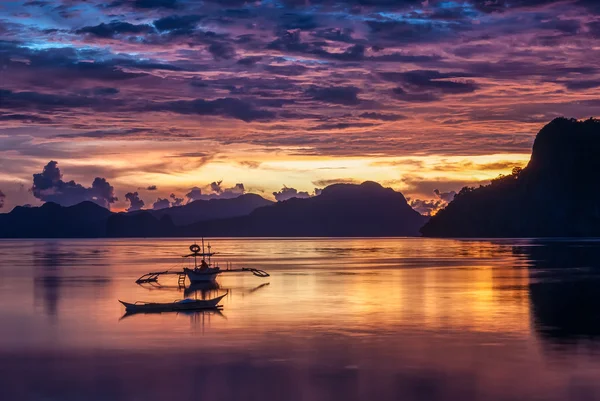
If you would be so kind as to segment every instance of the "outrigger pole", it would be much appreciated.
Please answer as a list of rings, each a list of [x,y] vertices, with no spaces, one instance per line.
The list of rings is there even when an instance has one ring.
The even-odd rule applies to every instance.
[[[189,247],[189,248],[192,253],[184,256],[185,257],[194,257],[195,270],[188,269],[184,269],[180,271],[171,271],[151,272],[143,275],[136,280],[138,284],[154,282],[158,281],[159,276],[164,275],[179,275],[179,284],[182,285],[185,283],[185,278],[188,277],[191,281],[195,281],[191,275],[198,274],[209,274],[212,281],[216,275],[223,273],[249,272],[258,277],[269,277],[270,275],[266,272],[262,270],[251,268],[232,269],[222,270],[217,266],[217,267],[206,269],[211,271],[207,273],[203,273],[201,268],[198,272],[197,256],[202,256],[203,265],[203,269],[207,268],[205,258],[208,257],[208,267],[211,263],[211,256],[214,255],[211,251],[211,246],[209,242],[208,247],[208,253],[205,252],[204,238],[202,238],[202,245],[201,247],[195,243]],[[201,282],[205,280],[197,280]]]
[[[185,271],[164,271],[160,272],[153,272],[147,273],[138,278],[135,282],[139,284],[154,282],[158,281],[159,276],[166,275],[175,275],[184,276],[186,275]],[[254,275],[258,277],[271,277],[268,273],[264,271],[259,269],[249,268],[242,268],[238,269],[222,270],[218,274],[229,273],[250,272]]]

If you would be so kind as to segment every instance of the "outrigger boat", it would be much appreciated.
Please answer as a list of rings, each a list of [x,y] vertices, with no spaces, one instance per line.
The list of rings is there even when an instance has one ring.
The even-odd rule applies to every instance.
[[[211,257],[215,255],[211,250],[210,244],[208,244],[208,252],[205,252],[204,239],[202,239],[202,246],[195,244],[191,245],[189,248],[192,253],[182,256],[186,258],[194,257],[194,268],[183,268],[183,271],[173,271],[153,272],[145,274],[136,280],[137,284],[157,282],[160,275],[171,274],[179,275],[179,285],[184,287],[186,276],[191,283],[203,283],[214,282],[219,274],[225,273],[244,272],[250,272],[256,276],[261,277],[269,277],[268,273],[262,270],[252,268],[230,269],[221,269],[218,265],[211,263]],[[198,258],[201,258],[200,265],[198,265]]]
[[[226,293],[218,297],[208,300],[185,299],[169,303],[160,303],[142,302],[130,303],[119,300],[119,302],[125,306],[127,313],[146,312],[160,312],[183,311],[193,311],[209,309],[215,309],[220,307],[219,302],[229,293]]]
[[[185,268],[183,269],[191,283],[206,282],[213,282],[220,272],[220,267],[216,265],[212,267],[211,258],[215,253],[212,253],[210,244],[208,244],[208,252],[205,252],[204,245],[204,239],[202,239],[202,248],[196,244],[191,245],[189,248],[192,253],[184,256],[185,257],[194,257],[194,269]],[[201,263],[198,267],[197,258],[202,257]],[[206,259],[206,258],[208,258],[208,263]]]

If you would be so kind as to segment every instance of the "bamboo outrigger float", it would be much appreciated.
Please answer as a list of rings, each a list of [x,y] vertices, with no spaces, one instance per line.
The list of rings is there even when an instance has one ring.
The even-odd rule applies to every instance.
[[[249,272],[258,277],[270,277],[268,273],[262,270],[251,268],[229,269],[222,270],[218,265],[213,266],[211,262],[211,258],[215,253],[211,252],[211,247],[209,243],[208,248],[208,252],[205,252],[204,243],[204,239],[202,239],[202,247],[196,244],[191,245],[189,248],[192,253],[184,256],[185,258],[194,257],[194,268],[185,268],[181,271],[172,271],[170,270],[158,272],[151,272],[143,275],[136,280],[137,284],[157,282],[160,276],[165,275],[178,275],[178,282],[181,286],[185,284],[185,278],[187,277],[191,283],[214,282],[218,275],[224,273]],[[198,265],[198,258],[201,257],[200,265]]]

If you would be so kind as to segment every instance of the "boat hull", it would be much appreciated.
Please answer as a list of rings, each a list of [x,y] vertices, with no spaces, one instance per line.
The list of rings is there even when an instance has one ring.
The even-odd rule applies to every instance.
[[[183,269],[188,278],[191,283],[210,282],[214,282],[221,270],[211,268],[206,271],[200,271],[189,269]]]
[[[125,306],[127,312],[133,313],[136,312],[158,312],[181,311],[192,311],[210,309],[214,309],[218,307],[218,303],[228,294],[221,295],[223,296],[208,300],[191,300],[187,302],[159,303],[140,303],[138,304],[130,303],[119,300],[119,302]]]

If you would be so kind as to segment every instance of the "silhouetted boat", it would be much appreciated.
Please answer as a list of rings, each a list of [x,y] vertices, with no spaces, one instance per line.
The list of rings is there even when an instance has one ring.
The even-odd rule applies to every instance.
[[[136,284],[150,283],[157,282],[160,275],[179,275],[178,284],[183,287],[185,284],[185,277],[187,277],[191,283],[201,283],[214,282],[217,276],[222,273],[249,272],[258,277],[269,277],[268,273],[262,270],[252,268],[230,269],[223,270],[217,265],[212,265],[211,258],[215,253],[211,252],[211,247],[208,243],[208,252],[205,252],[204,243],[204,239],[202,239],[202,247],[196,244],[191,245],[189,248],[192,253],[184,256],[185,258],[194,257],[194,268],[183,268],[183,271],[173,271],[151,272],[143,275],[136,280]],[[201,261],[199,266],[197,260],[201,256]]]
[[[221,271],[220,267],[217,265],[213,266],[211,262],[211,257],[215,254],[211,252],[211,246],[209,242],[208,247],[208,252],[205,252],[204,245],[204,239],[202,239],[202,247],[196,244],[191,245],[189,248],[192,253],[184,256],[185,257],[194,257],[194,269],[186,268],[183,269],[191,283],[202,282],[211,282],[215,280],[217,276]],[[199,266],[197,260],[198,256],[202,258]]]
[[[228,294],[226,293],[218,297],[208,300],[202,300],[186,299],[168,303],[162,303],[142,302],[130,303],[119,300],[125,307],[127,312],[156,312],[179,311],[190,311],[208,309],[214,309],[218,307],[218,303]]]

